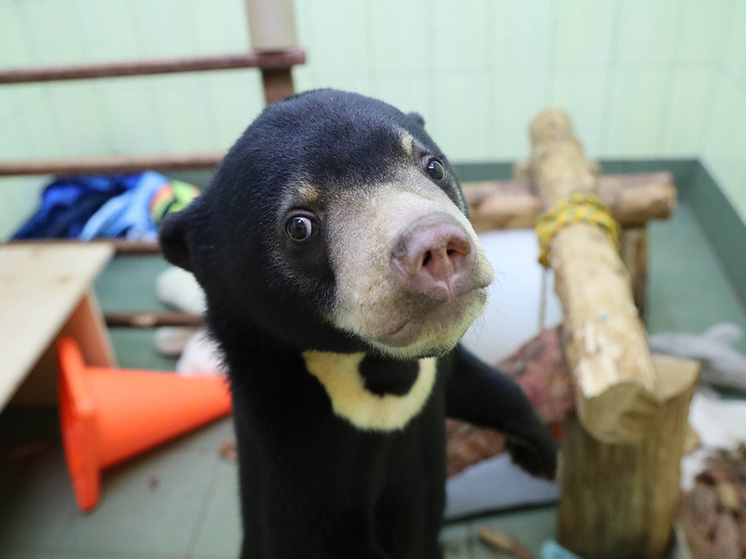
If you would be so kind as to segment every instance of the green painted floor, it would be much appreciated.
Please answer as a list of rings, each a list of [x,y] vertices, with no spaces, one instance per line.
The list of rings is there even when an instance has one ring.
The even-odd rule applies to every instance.
[[[237,555],[239,543],[239,520],[236,465],[223,460],[217,451],[222,443],[234,439],[230,419],[223,420],[104,472],[102,502],[92,514],[81,514],[76,510],[63,460],[53,411],[9,410],[0,415],[0,557],[11,559],[54,558],[231,558]],[[746,313],[689,206],[681,204],[672,220],[651,225],[650,264],[647,322],[650,332],[673,331],[700,332],[716,322],[732,321],[746,327]],[[543,540],[553,535],[556,509],[545,507],[494,515],[446,525],[442,537],[447,558],[485,558],[498,556],[482,547],[476,537],[476,526],[486,524],[505,528],[535,553]],[[96,288],[105,311],[143,310],[159,308],[153,290],[154,275],[166,265],[157,258],[117,260],[99,279]],[[112,335],[122,367],[172,369],[174,362],[156,355],[151,331],[113,330]],[[746,341],[737,346],[746,353]]]

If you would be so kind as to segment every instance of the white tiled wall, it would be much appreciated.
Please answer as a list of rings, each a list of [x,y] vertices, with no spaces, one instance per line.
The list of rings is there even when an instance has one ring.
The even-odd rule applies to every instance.
[[[701,155],[705,165],[725,191],[731,201],[740,212],[742,218],[746,222],[746,0],[737,0],[730,16],[731,22],[726,38],[724,53],[718,69],[715,89],[710,106],[704,108],[710,113],[708,125],[704,134],[701,146]]]
[[[429,130],[453,160],[461,161],[510,160],[528,154],[527,124],[534,114],[548,104],[568,108],[589,155],[605,157],[702,157],[746,212],[743,153],[746,149],[746,0],[295,0],[300,41],[308,53],[308,64],[295,70],[297,89],[332,86],[377,96],[407,110],[417,110],[425,116]],[[228,147],[262,107],[259,75],[250,69],[223,72],[0,87],[0,158],[58,157],[94,154],[219,149]],[[243,51],[249,47],[242,0],[0,0],[0,67]],[[32,208],[40,179],[0,180],[0,237],[15,228]]]

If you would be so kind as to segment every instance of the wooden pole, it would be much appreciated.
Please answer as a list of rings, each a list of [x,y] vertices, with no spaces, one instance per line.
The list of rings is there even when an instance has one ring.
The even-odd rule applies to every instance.
[[[562,304],[564,316],[564,347],[575,382],[578,416],[585,429],[599,441],[609,443],[634,443],[653,431],[662,405],[657,395],[658,381],[649,353],[645,330],[633,301],[629,275],[616,249],[607,233],[597,226],[585,223],[577,223],[558,230],[551,244],[550,263],[555,275],[555,288]],[[531,124],[533,179],[540,192],[545,208],[551,208],[560,200],[578,192],[591,193],[595,191],[597,181],[585,164],[580,144],[574,136],[569,119],[564,112],[549,109],[538,115]]]
[[[265,98],[265,104],[268,106],[276,102],[294,94],[294,88],[291,69],[281,69],[279,70],[268,70],[262,71],[262,79]]]
[[[659,379],[657,395],[663,403],[661,416],[653,423],[655,429],[637,443],[612,445],[602,443],[589,433],[575,415],[566,422],[561,446],[562,466],[560,473],[561,491],[558,515],[558,539],[563,546],[586,559],[662,559],[669,544],[674,520],[679,504],[680,461],[684,453],[686,439],[689,432],[688,411],[699,369],[697,362],[656,355],[652,358]]]
[[[295,20],[292,0],[245,0],[248,19],[251,46],[254,51],[265,53],[297,48],[297,44]],[[268,106],[294,93],[293,79],[290,67],[262,70],[262,78],[266,105]]]

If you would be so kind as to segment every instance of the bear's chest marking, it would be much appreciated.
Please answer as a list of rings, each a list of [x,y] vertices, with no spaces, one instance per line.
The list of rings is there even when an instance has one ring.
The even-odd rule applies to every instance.
[[[378,394],[373,392],[366,387],[366,380],[360,371],[360,366],[365,357],[366,353],[342,354],[328,352],[308,351],[302,354],[308,371],[320,381],[331,400],[332,408],[336,415],[345,419],[357,428],[365,430],[391,431],[401,429],[407,425],[412,418],[420,412],[428,400],[434,384],[436,375],[437,358],[420,359],[417,363],[418,369],[416,378],[407,392],[403,394],[388,393]]]

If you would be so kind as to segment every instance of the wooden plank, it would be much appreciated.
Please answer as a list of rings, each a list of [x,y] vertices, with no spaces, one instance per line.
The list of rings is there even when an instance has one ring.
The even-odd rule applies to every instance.
[[[115,367],[116,362],[112,344],[101,314],[96,296],[91,290],[84,296],[58,335],[76,338],[86,363],[92,366]],[[52,343],[18,388],[9,405],[57,405],[57,356],[56,349]]]
[[[94,280],[114,254],[113,246],[102,243],[87,245],[76,243],[53,245],[0,245],[0,410],[4,406],[79,306]]]

